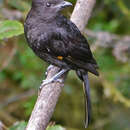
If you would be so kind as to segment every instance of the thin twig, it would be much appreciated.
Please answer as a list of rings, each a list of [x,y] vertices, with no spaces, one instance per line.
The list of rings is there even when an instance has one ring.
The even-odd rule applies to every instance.
[[[29,91],[21,93],[21,94],[16,95],[12,97],[10,97],[4,101],[0,103],[0,110],[12,103],[24,100],[34,95],[36,91],[32,90],[29,90]]]
[[[100,31],[96,32],[87,29],[87,30],[84,31],[87,36],[97,40],[95,40],[95,43],[91,46],[93,47],[91,47],[93,51],[97,49],[99,47],[108,48],[112,48],[113,50],[112,49],[113,54],[116,58],[118,60],[122,62],[128,62],[129,59],[127,53],[129,54],[130,52],[130,36],[122,36],[115,34],[114,34],[107,32]]]

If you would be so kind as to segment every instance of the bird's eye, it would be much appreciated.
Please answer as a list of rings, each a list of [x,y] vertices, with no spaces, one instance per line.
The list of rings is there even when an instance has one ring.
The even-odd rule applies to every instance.
[[[48,7],[52,6],[50,5],[52,4],[47,2],[46,5]]]

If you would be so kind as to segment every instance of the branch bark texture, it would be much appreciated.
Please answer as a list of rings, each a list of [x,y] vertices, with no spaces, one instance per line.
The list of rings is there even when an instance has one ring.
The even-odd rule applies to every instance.
[[[43,87],[38,97],[37,101],[33,110],[27,126],[26,129],[27,130],[45,130],[51,118],[57,102],[61,92],[64,85],[64,79],[65,81],[66,73],[61,79],[63,82],[61,83],[51,83]],[[87,23],[91,13],[93,7],[96,0],[78,0],[73,13],[71,19],[78,27],[81,30],[79,31],[83,31]],[[60,69],[56,67],[54,67],[50,69],[47,76],[47,79],[49,79],[57,73],[58,73]]]
[[[56,83],[51,83],[43,87],[39,95],[34,108],[33,110],[27,126],[26,130],[45,130],[50,120],[50,118],[51,118],[55,107],[60,94],[63,86],[63,83],[60,83],[56,82],[58,83],[54,82]],[[58,67],[54,67],[48,71],[48,74],[46,79],[49,79],[55,75],[55,74],[59,72],[59,68]],[[62,78],[61,76],[61,78],[64,83],[64,80],[65,74]]]
[[[96,2],[96,0],[77,0],[77,2],[71,17],[71,19],[77,26],[80,30],[82,33],[84,31],[85,27],[88,22],[89,19],[91,15],[92,10]]]

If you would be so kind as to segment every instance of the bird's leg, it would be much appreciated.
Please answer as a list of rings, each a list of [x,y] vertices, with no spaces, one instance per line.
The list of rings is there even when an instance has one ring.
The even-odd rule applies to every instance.
[[[42,84],[43,86],[55,81],[61,82],[59,79],[60,75],[61,76],[69,70],[67,69],[63,69],[55,75],[50,79],[48,80],[44,80],[44,82]]]
[[[63,69],[55,75],[50,79],[46,80],[44,80],[40,87],[40,89],[45,85],[49,84],[49,83],[57,81],[55,82],[61,82],[63,81],[58,78],[68,71],[70,70],[68,69]]]

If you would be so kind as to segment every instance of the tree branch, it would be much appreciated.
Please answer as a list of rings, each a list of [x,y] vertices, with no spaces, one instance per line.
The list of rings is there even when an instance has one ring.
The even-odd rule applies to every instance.
[[[0,130],[7,130],[7,128],[0,120]]]
[[[39,95],[37,101],[33,110],[27,126],[26,130],[45,130],[51,118],[57,102],[62,89],[64,85],[64,83],[63,85],[66,75],[66,74],[62,77],[61,78],[63,82],[61,83],[51,83],[43,87],[40,94]],[[93,7],[96,0],[77,0],[77,4],[76,5],[73,13],[71,19],[79,28],[82,32],[83,31],[89,18]],[[47,79],[49,79],[54,75],[59,72],[59,68],[55,67],[54,67],[48,71]]]
[[[96,0],[77,0],[77,2],[74,10],[72,14],[71,19],[77,26],[80,30],[82,33],[84,31],[85,27],[88,22],[89,19],[91,15],[92,10],[95,4]]]

